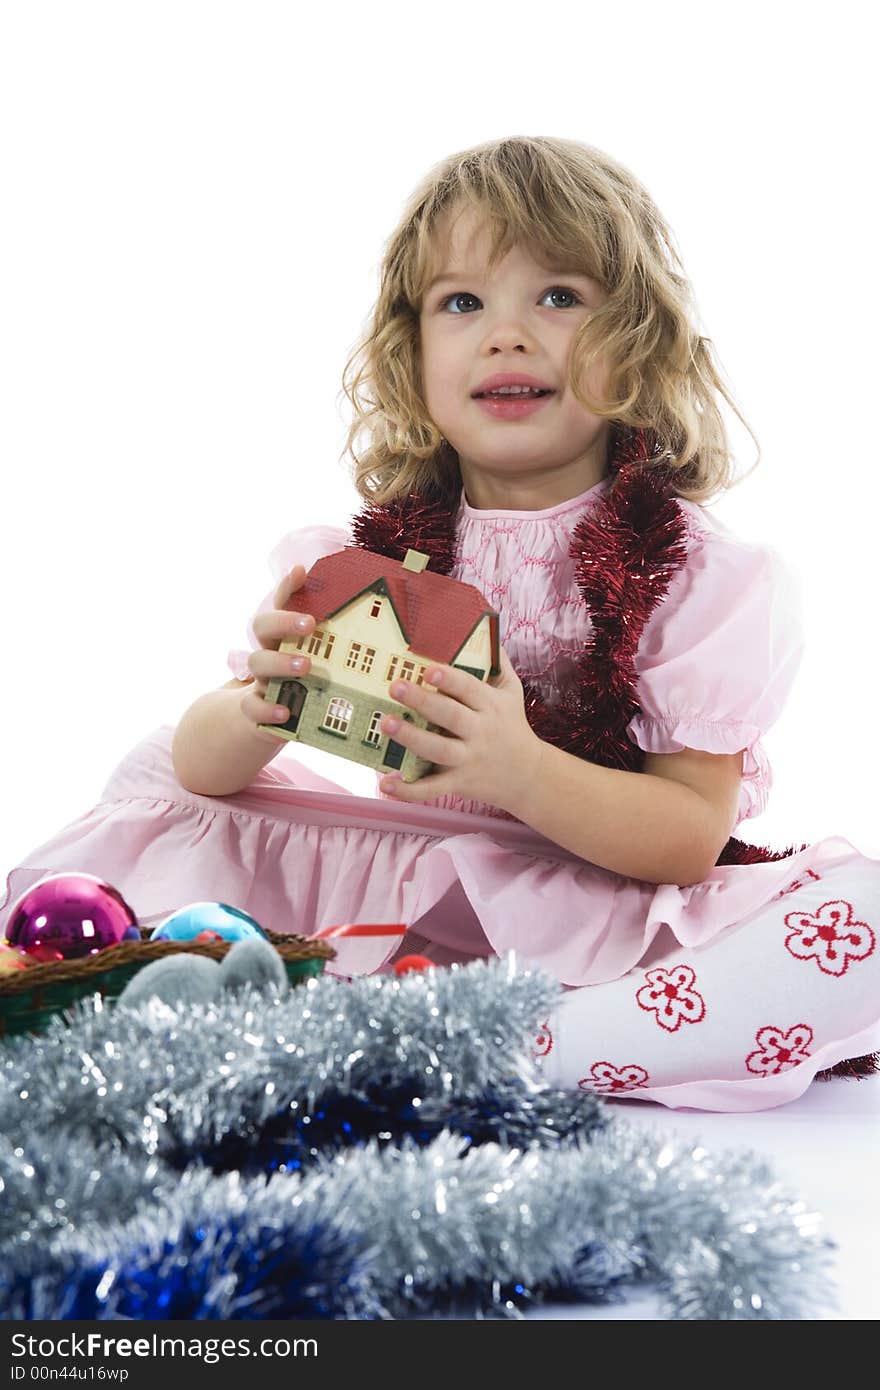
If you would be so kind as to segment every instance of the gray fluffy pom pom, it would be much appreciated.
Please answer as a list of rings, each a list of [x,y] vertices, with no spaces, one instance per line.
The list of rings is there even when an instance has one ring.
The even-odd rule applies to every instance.
[[[165,1003],[205,1003],[217,998],[223,985],[219,963],[206,956],[178,953],[152,962],[140,969],[126,985],[119,996],[118,1004],[136,1007],[156,995]]]
[[[283,960],[271,943],[263,938],[256,937],[240,939],[232,946],[220,964],[221,982],[224,989],[235,990],[249,983],[261,990],[279,997],[288,992],[290,986]]]

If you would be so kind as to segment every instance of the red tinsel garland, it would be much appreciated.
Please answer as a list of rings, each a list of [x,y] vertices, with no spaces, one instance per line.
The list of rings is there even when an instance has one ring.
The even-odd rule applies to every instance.
[[[662,463],[659,442],[654,432],[613,425],[608,469],[614,480],[605,495],[590,502],[572,534],[571,549],[578,586],[590,613],[592,629],[577,660],[576,673],[554,705],[548,705],[536,688],[523,681],[525,712],[531,728],[541,739],[586,760],[621,770],[643,771],[645,753],[626,736],[627,725],[641,711],[636,695],[635,659],[644,626],[687,556],[685,514],[675,498],[674,474]],[[456,518],[460,489],[457,484],[454,492],[430,496],[413,492],[385,506],[368,504],[351,524],[356,545],[401,561],[409,548],[428,554],[433,572],[450,574],[456,555]],[[745,865],[781,860],[809,847],[805,842],[778,851],[729,838],[716,863]],[[865,1075],[880,1069],[880,1053],[841,1062],[820,1075]]]

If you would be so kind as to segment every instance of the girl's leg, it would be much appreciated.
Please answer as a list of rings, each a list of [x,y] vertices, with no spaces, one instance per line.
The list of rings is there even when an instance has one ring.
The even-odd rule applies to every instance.
[[[591,1088],[601,1095],[653,1099],[669,1105],[714,1109],[761,1109],[801,1095],[816,1071],[880,1046],[880,863],[867,860],[835,867],[820,876],[809,873],[745,921],[698,949],[682,949],[667,928],[638,965],[615,982],[569,989],[539,1032],[536,1049],[545,1078],[558,1086]]]

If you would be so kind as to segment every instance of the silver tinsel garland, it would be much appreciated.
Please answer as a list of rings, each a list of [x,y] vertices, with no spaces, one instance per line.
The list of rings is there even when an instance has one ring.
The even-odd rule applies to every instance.
[[[544,1087],[532,1056],[534,1030],[560,996],[559,984],[506,958],[446,970],[344,983],[324,976],[277,1002],[249,990],[211,1005],[175,1009],[158,1002],[132,1010],[85,1001],[41,1037],[13,1040],[0,1053],[0,1250],[8,1276],[6,1317],[61,1317],[76,1270],[95,1267],[103,1317],[114,1317],[136,1268],[161,1281],[180,1268],[185,1241],[198,1234],[199,1276],[211,1294],[198,1316],[250,1317],[257,1260],[283,1259],[292,1248],[314,1250],[315,1271],[325,1268],[334,1317],[422,1316],[477,1288],[498,1315],[518,1315],[518,1302],[549,1294],[599,1298],[623,1283],[650,1279],[659,1290],[669,1317],[687,1319],[788,1319],[828,1307],[830,1242],[818,1233],[818,1218],[782,1189],[766,1165],[749,1153],[714,1156],[698,1143],[634,1131],[598,1098]],[[235,1135],[249,1137],[284,1110],[307,1120],[330,1089],[357,1094],[367,1085],[418,1087],[414,1100],[435,1111],[508,1088],[515,1078],[525,1103],[541,1101],[532,1144],[478,1143],[443,1129],[430,1143],[375,1141],[335,1152],[316,1148],[304,1170],[248,1178],[237,1172],[216,1173],[199,1161],[199,1149]],[[580,1133],[566,1140],[564,1113],[575,1104],[590,1106]],[[351,1251],[344,1288],[333,1288],[336,1260]],[[182,1172],[165,1159],[183,1146],[193,1157]],[[552,1124],[554,1102],[564,1120]]]
[[[68,1131],[91,1133],[96,1129],[157,1153],[173,1145],[194,1149],[232,1133],[246,1133],[290,1105],[310,1109],[329,1086],[352,1090],[379,1076],[389,1088],[419,1077],[421,1098],[475,1097],[513,1077],[541,1085],[532,1054],[536,1026],[557,1001],[562,987],[548,975],[518,971],[511,952],[506,962],[478,961],[467,967],[386,978],[369,976],[350,985],[329,975],[311,979],[279,999],[249,989],[181,1010],[157,1001],[140,1009],[102,1008],[85,1000],[71,1011],[72,1027],[56,1019],[43,1037],[8,1042],[0,1070],[0,1133],[10,1134],[63,1124]]]

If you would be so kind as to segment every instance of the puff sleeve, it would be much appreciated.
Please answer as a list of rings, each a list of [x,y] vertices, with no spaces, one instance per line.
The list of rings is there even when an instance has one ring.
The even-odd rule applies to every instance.
[[[352,544],[351,536],[344,528],[314,525],[300,528],[285,534],[270,553],[268,563],[273,579],[272,587],[257,608],[256,614],[272,609],[275,591],[281,578],[299,562],[308,571],[317,560]],[[230,649],[227,656],[227,664],[233,676],[242,681],[251,679],[247,663],[251,651],[258,649],[260,644],[254,633],[251,621],[247,629],[247,636],[250,646],[246,649]]]
[[[804,646],[803,593],[799,574],[770,546],[745,542],[731,533],[695,529],[687,560],[673,578],[666,596],[645,625],[636,659],[637,693],[641,711],[626,726],[630,739],[646,752],[669,753],[688,748],[724,754],[745,750],[737,823],[764,811],[773,774],[760,739],[779,718],[800,667]]]

